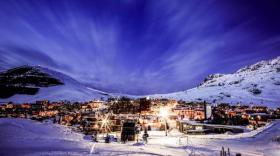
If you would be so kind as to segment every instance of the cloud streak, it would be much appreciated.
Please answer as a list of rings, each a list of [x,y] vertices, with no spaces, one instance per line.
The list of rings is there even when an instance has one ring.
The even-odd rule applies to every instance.
[[[102,90],[133,94],[163,93],[187,89],[195,86],[209,74],[219,72],[233,72],[242,66],[279,55],[279,30],[273,25],[263,25],[279,17],[279,10],[271,8],[277,3],[273,1],[260,5],[259,0],[252,4],[246,1],[225,2],[215,1],[167,1],[163,0],[157,1],[109,1],[105,0],[89,1],[17,1],[0,1],[0,62],[0,68],[6,68],[23,64],[42,65],[60,71],[73,77],[78,80]],[[262,8],[264,13],[260,14]],[[244,6],[249,8],[240,8]]]

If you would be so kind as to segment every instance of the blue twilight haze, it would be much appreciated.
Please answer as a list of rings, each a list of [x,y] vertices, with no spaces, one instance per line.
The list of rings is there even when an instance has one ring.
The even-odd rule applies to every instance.
[[[65,73],[78,80],[99,89],[106,91],[134,94],[163,93],[184,90],[198,85],[209,73],[230,73],[241,67],[260,60],[272,58],[280,54],[280,0],[264,0],[260,1],[240,0],[224,1],[202,0],[91,0],[3,0],[0,3],[0,70],[24,64],[41,65]]]

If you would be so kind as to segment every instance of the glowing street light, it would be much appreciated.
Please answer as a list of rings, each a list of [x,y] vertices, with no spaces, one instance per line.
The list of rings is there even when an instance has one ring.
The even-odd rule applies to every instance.
[[[105,119],[102,120],[102,124],[101,127],[106,127],[108,125],[108,121],[106,117]]]
[[[159,113],[160,116],[164,118],[165,118],[169,115],[168,110],[166,107],[162,107],[164,108],[160,108]]]
[[[108,118],[109,118],[109,115],[106,115],[104,119],[102,119],[101,124],[101,129],[104,128],[105,129],[105,133],[107,133],[109,129],[109,131],[111,131],[110,128],[110,122]]]
[[[159,112],[159,116],[160,116],[164,119],[165,123],[165,134],[167,137],[167,118],[169,114],[169,112],[167,108],[165,107],[161,107],[163,108],[160,108]]]

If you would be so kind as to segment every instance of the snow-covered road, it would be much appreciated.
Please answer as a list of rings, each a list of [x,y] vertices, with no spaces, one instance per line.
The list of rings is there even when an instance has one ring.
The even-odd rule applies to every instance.
[[[259,156],[263,155],[270,156],[280,156],[280,144],[271,141],[275,136],[280,135],[280,121],[276,121],[273,125],[268,128],[254,137],[246,138],[230,137],[233,139],[225,139],[223,134],[218,140],[217,137],[214,139],[202,137],[188,137],[176,131],[173,131],[166,137],[163,132],[150,131],[149,143],[145,145],[141,143],[137,144],[134,141],[126,144],[116,143],[104,144],[106,143],[94,143],[86,140],[82,134],[74,133],[69,129],[60,125],[56,125],[49,123],[40,123],[35,121],[23,119],[0,119],[0,156],[29,155],[75,155],[113,155],[160,155],[183,156],[190,154],[192,152],[198,155],[219,155],[222,145],[226,148],[230,148],[232,154],[239,152],[244,156]]]

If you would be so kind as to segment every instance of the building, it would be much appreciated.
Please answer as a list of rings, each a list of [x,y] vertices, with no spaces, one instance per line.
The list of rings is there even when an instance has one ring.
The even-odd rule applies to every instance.
[[[109,111],[113,112],[115,114],[135,114],[139,113],[139,104],[136,102],[124,97],[123,97],[117,101],[112,103],[109,107]],[[144,109],[146,107],[142,107],[144,111]]]
[[[252,109],[254,112],[259,113],[267,113],[268,112],[268,108],[265,106],[253,106]]]
[[[90,108],[94,109],[98,109],[102,106],[104,102],[99,100],[93,100],[95,101],[91,101],[87,104],[91,107]]]
[[[40,117],[52,117],[57,115],[58,113],[58,111],[56,110],[48,110],[46,111],[40,111],[39,114]]]
[[[139,101],[139,112],[142,113],[147,112],[151,110],[151,100],[148,98],[140,98]]]
[[[244,128],[239,126],[220,125],[215,124],[211,124],[199,123],[194,121],[184,120],[179,120],[177,123],[177,128],[178,128],[180,132],[188,134],[204,134],[215,133],[219,134],[227,132],[237,133],[241,133],[244,132]]]
[[[175,108],[173,109],[174,113],[176,113],[179,117],[179,119],[197,120],[204,120],[205,118],[205,111],[203,109],[197,108],[196,109],[190,108],[182,107],[180,108]]]
[[[207,120],[211,118],[212,116],[212,109],[211,105],[204,103],[205,119]]]
[[[122,126],[121,136],[121,140],[127,141],[125,140],[131,141],[135,141],[136,135],[136,125],[135,121],[131,120],[128,120],[124,122]]]

